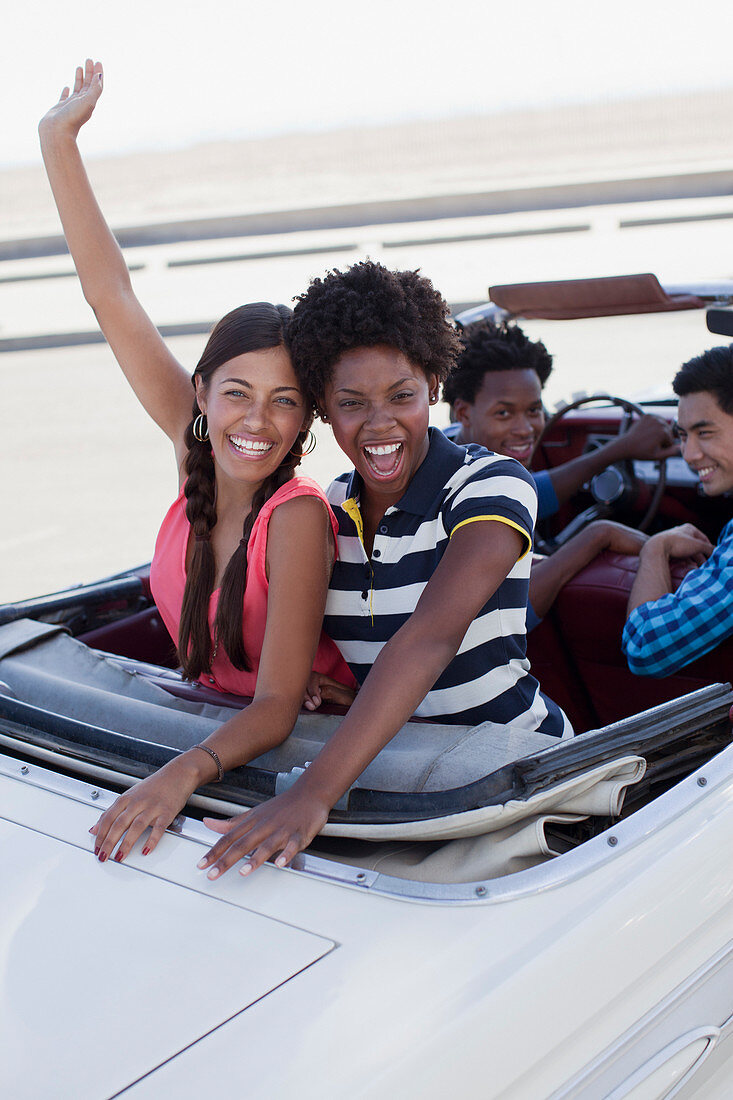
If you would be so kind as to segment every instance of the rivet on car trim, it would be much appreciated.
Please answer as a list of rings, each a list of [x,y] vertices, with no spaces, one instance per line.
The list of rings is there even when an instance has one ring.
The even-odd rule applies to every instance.
[[[367,876],[365,872],[364,873],[363,871],[356,874],[356,881],[358,882],[362,882],[366,881]]]
[[[28,766],[24,764],[24,765],[21,766],[20,771],[22,775],[27,775],[29,774],[29,770]]]
[[[700,776],[699,778],[698,776],[697,782],[698,786],[703,787],[707,785],[707,780],[704,776]]]
[[[480,885],[475,888],[475,892],[476,896],[481,897],[486,895],[487,891],[487,887],[484,885]]]
[[[618,843],[618,839],[615,835],[611,835],[607,838],[607,842],[609,846],[616,846]]]
[[[99,791],[95,789],[94,788],[91,792],[91,799],[96,801],[99,797]]]

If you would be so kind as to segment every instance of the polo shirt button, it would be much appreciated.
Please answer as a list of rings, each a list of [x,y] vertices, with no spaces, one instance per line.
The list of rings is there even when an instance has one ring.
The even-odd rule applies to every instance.
[[[377,558],[381,556],[381,552],[379,549],[375,549],[374,551],[373,549],[373,556]]]
[[[388,534],[389,529],[387,525],[384,524],[379,527],[379,533],[384,535]]]
[[[209,682],[212,684],[216,682],[215,681],[214,677],[210,676],[209,678]]]
[[[368,591],[364,590],[366,591],[362,591],[361,595],[362,599],[366,601],[368,598]]]

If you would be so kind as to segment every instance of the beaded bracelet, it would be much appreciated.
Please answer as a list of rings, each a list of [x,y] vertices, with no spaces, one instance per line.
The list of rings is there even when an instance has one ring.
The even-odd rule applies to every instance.
[[[210,755],[217,767],[217,777],[215,782],[221,782],[223,777],[223,768],[218,754],[212,749],[202,744],[199,744],[192,747],[200,749]]]

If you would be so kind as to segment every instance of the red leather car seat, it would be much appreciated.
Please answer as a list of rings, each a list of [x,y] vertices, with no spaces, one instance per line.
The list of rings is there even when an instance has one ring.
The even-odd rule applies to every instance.
[[[567,686],[560,687],[565,679],[580,705],[569,708],[569,715],[577,731],[612,722],[715,682],[728,682],[733,670],[733,638],[671,676],[659,679],[634,675],[630,672],[621,647],[621,637],[626,617],[626,606],[638,564],[638,558],[604,552],[573,578],[560,593],[550,616],[555,637],[550,644],[550,650],[562,649],[562,658],[553,664],[552,655],[542,637],[530,634],[530,658],[544,690],[560,703],[560,695],[567,699]],[[686,574],[687,568],[681,565],[672,570],[678,581]]]

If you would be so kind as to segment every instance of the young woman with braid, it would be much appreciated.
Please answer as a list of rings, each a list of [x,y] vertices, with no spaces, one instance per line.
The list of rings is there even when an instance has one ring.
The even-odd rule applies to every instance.
[[[67,88],[39,126],[44,163],[84,293],[120,365],[142,405],[173,442],[180,481],[180,494],[163,520],[150,573],[153,595],[177,647],[185,675],[219,690],[253,696],[253,702],[204,740],[119,797],[92,828],[98,860],[123,859],[148,828],[143,854],[150,852],[195,789],[282,742],[292,730],[311,673],[353,687],[356,683],[335,647],[321,632],[326,595],[336,551],[337,526],[322,489],[309,479],[293,476],[310,434],[313,410],[298,381],[283,339],[291,311],[262,302],[233,310],[215,326],[194,374],[195,400],[191,411],[191,377],[171,354],[132,291],[126,264],[95,200],[75,142],[80,128],[91,116],[102,89],[102,67],[89,61],[77,70],[73,93]]]

